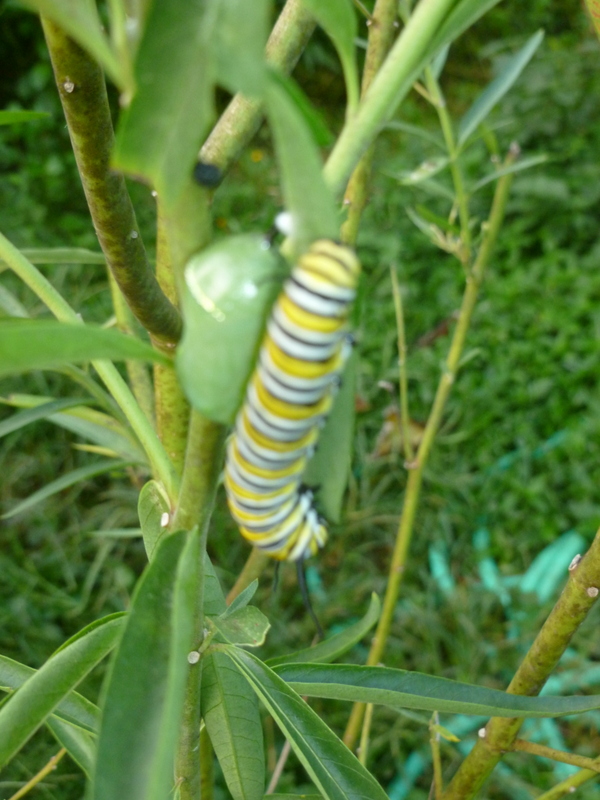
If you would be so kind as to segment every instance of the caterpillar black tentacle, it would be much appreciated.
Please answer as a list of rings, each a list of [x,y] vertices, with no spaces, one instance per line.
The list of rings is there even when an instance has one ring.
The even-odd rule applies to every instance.
[[[329,240],[317,240],[298,261],[275,304],[260,351],[258,364],[249,382],[245,402],[237,417],[235,430],[228,443],[225,482],[230,510],[245,539],[275,559],[300,562],[323,546],[327,538],[327,526],[314,507],[312,490],[303,484],[303,475],[340,384],[341,371],[352,348],[347,326],[350,307],[354,299],[360,266],[352,249]]]

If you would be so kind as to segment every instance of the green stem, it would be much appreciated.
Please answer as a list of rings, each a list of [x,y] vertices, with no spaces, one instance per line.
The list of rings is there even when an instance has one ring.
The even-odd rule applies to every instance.
[[[434,777],[434,794],[435,800],[440,800],[443,790],[443,778],[441,758],[440,747],[440,736],[436,728],[439,723],[439,715],[435,711],[431,718],[430,727],[430,743],[432,754],[432,758]]]
[[[185,455],[186,441],[190,415],[190,408],[179,383],[176,371],[157,363],[154,367],[154,379],[157,431],[178,473],[182,472]],[[174,305],[178,305],[175,275],[168,242],[165,222],[160,203],[158,207],[156,270],[157,278],[164,292]]]
[[[580,626],[596,602],[600,585],[600,534],[599,530],[583,560],[570,566],[568,581],[561,595],[516,672],[506,691],[513,694],[531,696],[538,695]],[[443,795],[443,800],[468,800],[474,797],[504,754],[512,749],[519,730],[523,723],[522,719],[494,718],[487,723],[484,737],[479,737],[474,747],[463,762]]]
[[[595,770],[583,769],[556,785],[548,791],[542,794],[537,796],[536,800],[559,800],[565,796],[573,794],[577,788],[594,779],[598,779],[598,774]]]
[[[345,125],[327,162],[324,171],[326,181],[336,195],[341,193],[351,173],[362,155],[373,141],[383,123],[390,118],[403,98],[409,90],[421,66],[428,47],[455,0],[421,0],[372,83],[355,116]]]
[[[131,391],[114,365],[108,361],[92,361],[92,363],[137,436],[150,461],[155,477],[162,481],[173,505],[177,496],[178,486],[178,478],[168,457],[153,427],[137,403]],[[0,233],[0,256],[8,265],[61,322],[77,325],[82,323],[82,319],[41,273]]]
[[[214,796],[214,757],[212,745],[206,729],[207,728],[203,728],[200,734],[200,753],[201,775],[201,800],[213,800]]]
[[[513,751],[524,752],[555,761],[581,767],[600,773],[600,762],[596,759],[591,758],[559,750],[543,745],[521,739],[516,739],[512,746]]]
[[[148,261],[124,178],[111,169],[110,162],[114,141],[114,136],[103,74],[99,66],[54,23],[42,17],[42,23],[52,63],[56,81],[82,183],[96,232],[109,267],[135,316],[154,338],[164,343],[177,342],[181,333],[181,320],[180,315],[161,290]]]
[[[409,472],[400,522],[391,561],[387,586],[382,611],[367,661],[367,665],[377,665],[382,660],[393,619],[413,531],[414,522],[419,501],[424,469],[431,451],[451,389],[457,374],[466,337],[482,280],[503,220],[512,176],[506,175],[498,181],[488,222],[485,226],[484,237],[475,263],[467,280],[459,317],[433,403],[417,453],[416,459]],[[357,703],[353,707],[344,737],[345,743],[352,748],[356,741],[364,713],[364,704]],[[511,163],[517,155],[511,151],[506,162]]]
[[[414,454],[410,431],[410,420],[408,400],[408,380],[406,362],[406,354],[407,350],[406,341],[402,298],[395,268],[392,265],[390,269],[394,302],[397,329],[398,349],[399,386],[401,421],[401,428],[405,460],[409,465],[413,460]]]
[[[461,261],[465,266],[470,263],[471,253],[471,236],[468,197],[462,172],[458,159],[459,152],[457,148],[451,119],[447,109],[446,102],[438,82],[433,73],[431,67],[426,67],[425,72],[426,84],[433,104],[436,109],[450,160],[450,166],[456,197],[461,228],[461,236],[464,246],[461,250]]]
[[[234,97],[209,136],[200,153],[201,160],[214,165],[224,172],[228,170],[259,128],[263,117],[263,105],[260,101],[248,99],[239,94]],[[288,75],[292,71],[315,28],[315,22],[300,0],[287,0],[267,43],[266,50],[266,61]]]
[[[154,427],[154,411],[153,388],[149,373],[145,363],[135,360],[128,360],[126,364],[127,373],[132,390],[138,404]],[[114,311],[119,330],[132,336],[136,336],[135,319],[112,273],[108,271],[108,276]],[[174,372],[172,368],[168,368],[170,372]]]

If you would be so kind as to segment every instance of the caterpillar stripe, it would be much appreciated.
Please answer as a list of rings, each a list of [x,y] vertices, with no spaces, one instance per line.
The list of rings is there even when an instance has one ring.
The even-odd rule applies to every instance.
[[[238,414],[234,432],[228,441],[225,480],[229,508],[245,539],[275,559],[299,562],[317,552],[327,539],[327,526],[314,508],[312,491],[303,485],[302,478],[340,382],[340,374],[350,351],[348,336],[348,316],[360,270],[359,263],[352,249],[328,240],[317,240],[298,261],[274,306],[261,347],[257,366],[249,382],[243,407]]]

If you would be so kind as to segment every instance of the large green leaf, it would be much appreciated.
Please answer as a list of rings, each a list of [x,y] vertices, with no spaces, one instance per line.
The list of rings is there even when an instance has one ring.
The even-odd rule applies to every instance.
[[[263,734],[256,695],[226,654],[214,651],[203,658],[202,688],[201,692],[202,712],[210,739],[220,764],[230,792],[235,800],[261,800],[264,792],[265,764]]]
[[[104,359],[120,360],[127,359],[139,359],[158,362],[168,366],[172,363],[169,358],[142,341],[114,330],[108,330],[87,325],[74,325],[51,321],[21,321],[9,320],[0,322],[0,377],[35,369],[50,369],[70,363]]]
[[[107,617],[89,626],[67,642],[8,699],[0,709],[0,767],[4,766],[21,748],[72,690],[112,649],[122,629],[122,614]]]
[[[324,428],[319,437],[317,451],[309,462],[303,479],[306,484],[317,488],[317,504],[327,518],[336,523],[340,521],[343,499],[350,472],[354,432],[356,371],[358,358],[356,353],[352,353],[342,375],[342,383],[331,412]]]
[[[379,617],[381,604],[377,595],[373,592],[369,607],[364,617],[344,630],[317,644],[316,646],[282,656],[270,659],[266,662],[270,668],[274,668],[283,664],[310,663],[329,663],[345,653],[364,637],[369,630],[374,626]]]
[[[97,11],[95,2],[91,0],[22,0],[25,6],[37,12],[51,20],[62,29],[95,59],[106,71],[119,88],[131,91],[133,87],[127,71],[119,61],[102,29],[102,24]]]
[[[94,736],[86,731],[53,715],[46,720],[46,725],[62,747],[66,749],[70,756],[80,767],[89,779],[91,777],[95,754],[96,740]]]
[[[500,73],[483,91],[464,115],[459,124],[458,146],[462,146],[470,136],[484,120],[494,107],[513,85],[533,56],[543,40],[544,32],[540,30],[533,35],[526,43],[508,62]]]
[[[359,85],[355,51],[355,41],[357,34],[357,20],[351,0],[306,0],[301,1],[305,5],[332,41],[337,51],[343,68],[349,109],[355,109],[359,99]]]
[[[373,777],[321,719],[289,686],[262,662],[251,654],[236,648],[222,649],[235,663],[274,719],[325,800],[387,800],[387,796]]]
[[[419,673],[381,667],[368,667],[349,665],[331,665],[305,664],[301,665],[283,665],[276,668],[276,672],[300,694],[317,697],[381,704],[399,708],[413,708],[442,712],[489,716],[512,717],[552,717],[569,715],[600,708],[600,695],[581,697],[526,697]]]
[[[212,118],[214,71],[211,42],[216,15],[207,13],[207,0],[169,0],[169,2],[155,2],[151,5],[135,65],[137,89],[130,106],[122,116],[118,127],[114,163],[117,168],[145,179],[155,187],[166,206],[172,206],[191,176],[203,136]]]
[[[255,606],[246,606],[212,619],[211,622],[219,633],[220,641],[241,646],[258,647],[264,643],[270,624],[266,616]]]
[[[322,162],[315,142],[310,130],[290,93],[285,89],[285,83],[278,81],[274,73],[267,89],[267,113],[274,139],[286,209],[292,215],[291,250],[294,257],[307,250],[312,242],[321,238],[336,238],[339,226],[339,221],[332,194],[325,183],[322,172]]]
[[[186,573],[186,566],[195,571],[199,560],[185,564],[181,555],[188,555],[185,531],[163,538],[137,586],[123,636],[110,671],[106,690],[95,774],[91,796],[95,800],[112,800],[119,798],[147,800],[167,797],[172,784],[173,765],[170,756],[176,742],[183,697],[181,689],[189,668],[186,655],[192,648],[188,615],[193,613],[194,598],[189,597],[189,577]],[[189,605],[187,610],[182,610],[182,596]]]
[[[219,16],[216,25],[216,38],[215,49],[217,81],[232,93],[241,92],[248,96],[261,96],[264,90],[266,79],[264,50],[268,36],[271,0],[254,0],[250,3],[246,0],[220,0],[219,5]]]
[[[182,306],[184,321],[184,333],[176,355],[177,372],[183,389],[191,405],[210,419],[227,424],[232,423],[242,402],[248,380],[254,366],[268,311],[272,305],[281,282],[278,278],[282,272],[280,264],[264,237],[250,234],[228,237],[213,244],[192,258],[185,267]]]
[[[2,515],[0,519],[7,519],[24,512],[46,499],[69,487],[104,473],[122,469],[131,462],[104,459],[104,460],[74,470],[49,483],[20,502],[9,511]]]
[[[98,731],[99,711],[97,706],[79,693],[72,691],[53,710],[53,715],[80,728],[90,732]],[[0,689],[9,692],[13,692],[21,687],[28,680],[36,674],[36,670],[0,654]]]

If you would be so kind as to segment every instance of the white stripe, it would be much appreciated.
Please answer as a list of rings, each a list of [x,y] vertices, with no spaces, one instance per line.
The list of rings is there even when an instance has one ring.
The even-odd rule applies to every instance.
[[[275,380],[263,366],[259,364],[258,371],[260,380],[271,395],[284,402],[296,405],[313,405],[319,402],[327,393],[330,389],[333,382],[331,376],[329,379],[329,385],[316,387],[311,391],[304,391],[283,385],[279,381]]]
[[[325,345],[311,344],[298,341],[287,334],[286,331],[278,327],[272,318],[268,321],[267,328],[268,332],[275,344],[287,354],[298,359],[311,362],[328,360],[339,350],[340,346],[339,341],[335,341]]]
[[[293,336],[316,345],[323,346],[341,341],[346,334],[347,329],[341,320],[337,329],[329,332],[315,331],[297,324],[287,315],[279,305],[276,305],[273,312],[273,316],[277,321],[280,327]]]
[[[326,317],[334,317],[344,320],[347,314],[347,304],[319,297],[308,289],[291,282],[287,282],[284,286],[284,290],[289,299],[304,310],[314,314]]]

